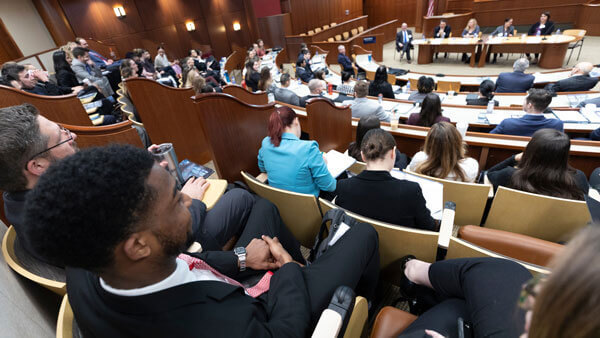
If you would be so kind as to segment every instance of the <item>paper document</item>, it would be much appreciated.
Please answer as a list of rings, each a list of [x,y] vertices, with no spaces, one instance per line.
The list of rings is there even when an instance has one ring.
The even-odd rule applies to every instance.
[[[598,115],[598,111],[593,111],[582,108],[581,110],[581,114],[586,118],[588,119],[590,123],[600,123],[600,116]]]
[[[440,220],[442,216],[443,206],[443,184],[439,182],[421,177],[408,172],[400,171],[395,169],[390,172],[392,176],[398,179],[402,179],[417,183],[419,184],[426,202],[426,206],[430,211],[432,218]]]
[[[327,166],[330,173],[334,178],[337,177],[356,162],[354,158],[343,154],[335,150],[331,150],[324,155],[327,161]]]
[[[588,120],[582,115],[577,111],[562,111],[554,110],[553,112],[556,117],[562,121],[564,122],[579,123],[588,123]]]

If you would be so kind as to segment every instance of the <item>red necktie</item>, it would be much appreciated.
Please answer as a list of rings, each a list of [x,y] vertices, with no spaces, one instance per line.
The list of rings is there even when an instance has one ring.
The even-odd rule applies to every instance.
[[[207,270],[214,274],[217,277],[226,281],[228,284],[244,288],[245,290],[251,297],[255,298],[268,291],[269,289],[271,276],[274,274],[270,271],[267,272],[256,285],[250,288],[246,288],[239,282],[224,275],[209,265],[201,259],[184,254],[181,254],[177,257],[183,260],[189,265],[190,271],[194,269]]]

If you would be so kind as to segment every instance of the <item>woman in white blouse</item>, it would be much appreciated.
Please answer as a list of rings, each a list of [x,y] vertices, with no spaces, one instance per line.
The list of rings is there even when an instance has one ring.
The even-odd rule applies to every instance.
[[[426,138],[423,150],[414,155],[409,165],[409,170],[418,173],[434,177],[456,181],[469,182],[474,182],[477,177],[479,169],[478,163],[475,159],[465,156],[466,148],[461,136],[457,129],[451,123],[445,122],[438,122],[431,127]]]

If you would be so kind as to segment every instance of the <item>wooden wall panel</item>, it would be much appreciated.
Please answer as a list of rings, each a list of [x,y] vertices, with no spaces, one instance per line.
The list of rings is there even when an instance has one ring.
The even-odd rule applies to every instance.
[[[126,17],[118,18],[114,15],[113,7],[116,3],[111,0],[58,0],[75,34],[79,36],[89,37],[116,44],[121,54],[136,47],[146,48],[154,55],[158,44],[164,44],[170,58],[186,56],[190,48],[197,48],[201,45],[211,45],[215,55],[219,57],[229,55],[233,48],[242,47],[246,49],[255,39],[252,14],[248,15],[248,0],[125,0],[118,2],[126,10]],[[184,23],[192,19],[197,29],[193,32],[187,32]],[[241,31],[233,31],[233,24],[238,20],[241,26]]]
[[[364,7],[364,13],[369,16],[369,27],[378,25],[391,20],[398,19],[399,23],[405,22],[410,26],[414,26],[416,22],[415,17],[416,19],[417,1],[415,0],[391,1],[387,0],[365,0]]]
[[[41,17],[53,39],[56,45],[63,45],[74,39],[75,35],[58,1],[59,0],[33,0],[33,3]]]
[[[600,3],[596,4],[591,4],[581,5],[578,18],[576,23],[576,27],[578,28],[587,30],[587,35],[598,36],[600,35],[600,20],[597,19],[600,17]]]
[[[24,56],[7,29],[4,24],[0,18],[0,64],[3,64],[5,62],[23,57]]]
[[[289,0],[282,3],[282,10],[287,10],[289,5],[289,12],[291,16],[293,34],[297,34],[304,33],[317,27],[321,27],[332,22],[340,23],[362,15],[363,15],[363,4],[362,0],[330,0],[326,1],[322,0]],[[348,15],[345,14],[348,9]]]
[[[291,18],[289,13],[284,14],[276,15],[258,18],[258,22],[259,36],[263,39],[266,46],[269,47],[277,46],[282,47],[286,47],[285,36],[292,34]]]

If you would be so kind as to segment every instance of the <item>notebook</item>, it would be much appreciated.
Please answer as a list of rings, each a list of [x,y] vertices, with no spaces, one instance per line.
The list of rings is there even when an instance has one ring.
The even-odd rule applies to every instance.
[[[327,166],[330,173],[334,178],[340,175],[357,161],[354,158],[339,152],[335,150],[331,150],[323,155],[327,161]]]
[[[426,202],[426,206],[429,210],[432,218],[439,220],[441,219],[443,210],[443,184],[408,172],[400,171],[395,169],[391,171],[391,175],[396,178],[418,183],[421,189]]]

